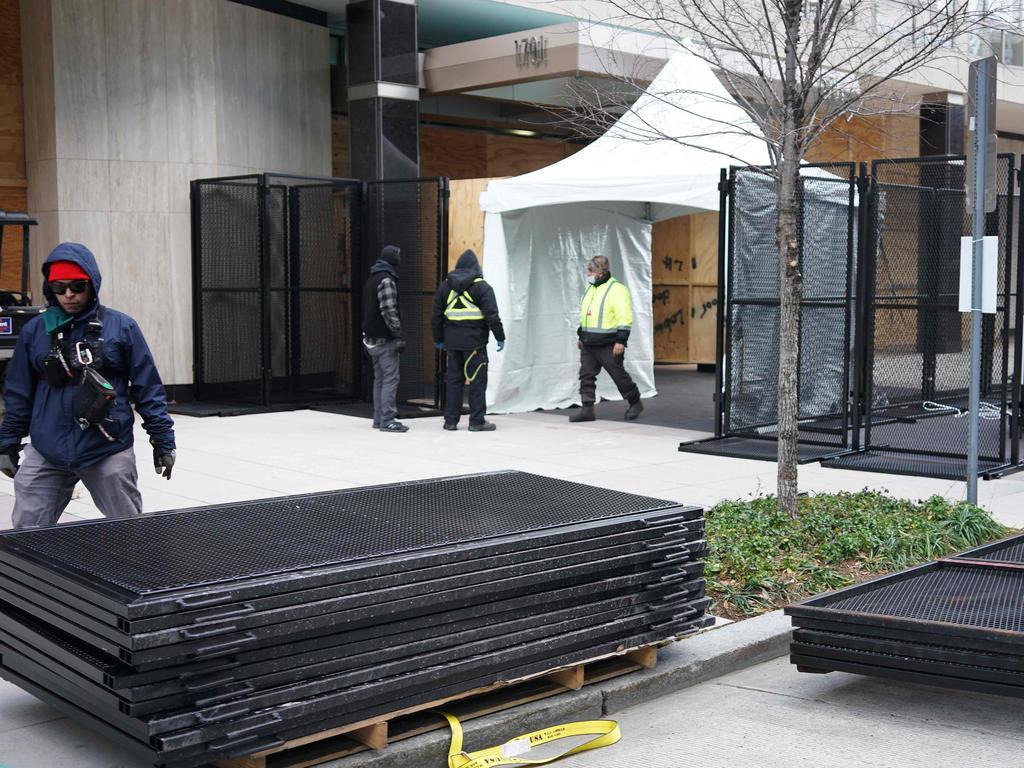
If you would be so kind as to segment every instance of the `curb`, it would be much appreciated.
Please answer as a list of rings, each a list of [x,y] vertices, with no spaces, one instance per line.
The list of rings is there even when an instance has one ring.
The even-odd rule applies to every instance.
[[[464,723],[465,747],[469,752],[502,743],[519,734],[570,721],[598,719],[638,704],[789,653],[791,622],[780,610],[754,618],[712,629],[660,649],[657,667],[514,708]],[[446,728],[398,742],[379,752],[365,752],[325,763],[320,768],[442,768],[446,765],[450,734]]]

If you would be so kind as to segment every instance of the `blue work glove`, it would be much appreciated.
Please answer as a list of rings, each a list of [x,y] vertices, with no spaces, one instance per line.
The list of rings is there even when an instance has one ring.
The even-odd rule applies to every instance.
[[[502,352],[505,346],[505,341],[503,340],[501,341],[497,341],[497,352]]]
[[[443,342],[436,342],[435,344],[435,348],[439,350],[445,350],[446,348],[445,343]]]

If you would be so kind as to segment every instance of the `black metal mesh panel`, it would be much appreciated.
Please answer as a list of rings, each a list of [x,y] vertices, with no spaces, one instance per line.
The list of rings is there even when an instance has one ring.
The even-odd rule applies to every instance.
[[[358,359],[357,307],[352,295],[360,233],[361,187],[358,182],[271,175],[194,181],[193,205],[196,326],[196,399],[266,404],[336,399],[355,395]]]
[[[203,289],[239,289],[258,290],[260,286],[259,240],[258,223],[258,176],[226,180],[202,180],[196,182],[195,192],[199,203],[198,223],[202,234],[199,245],[202,270],[195,276]]]
[[[261,397],[262,343],[260,297],[261,276],[259,226],[259,195],[258,176],[231,179],[197,181],[193,187],[193,278],[195,286],[195,395],[201,399],[258,403]]]
[[[1017,536],[980,554],[976,554],[972,552],[968,552],[957,556],[974,559],[1024,564],[1024,537]]]
[[[950,458],[962,464],[962,472],[945,466],[944,475],[965,473],[969,422],[966,414],[970,377],[970,317],[959,312],[959,261],[961,237],[970,234],[971,218],[966,209],[963,157],[875,162],[868,283],[870,296],[869,317],[871,328],[867,358],[866,411],[871,414],[865,429],[866,446],[884,448],[890,455],[901,452]],[[1014,303],[1012,215],[1013,157],[1004,155],[998,160],[999,208],[986,219],[986,233],[1000,236],[997,314],[985,316],[983,327],[983,406],[979,437],[981,458],[990,464],[1007,460],[1011,370],[1007,332]]]
[[[211,399],[226,398],[246,402],[259,402],[262,373],[260,310],[260,298],[258,292],[234,292],[208,291],[201,295],[201,313],[203,321],[200,327],[203,353],[203,382],[200,396]]]
[[[1024,631],[1024,574],[969,567],[942,567],[920,575],[896,581],[831,602],[826,606],[830,610],[872,614],[1018,632]]]
[[[437,381],[439,357],[434,348],[430,324],[431,305],[439,284],[447,269],[447,179],[419,179],[419,180],[370,182],[367,186],[369,213],[369,255],[374,258],[386,244],[401,247],[402,260],[399,272],[399,307],[406,347],[401,357],[401,378],[398,395],[402,401],[427,401],[436,405],[439,401]]]
[[[800,411],[802,438],[844,446],[848,443],[849,412],[848,407],[852,343],[853,266],[857,244],[855,237],[854,167],[848,163],[811,171],[801,179],[800,202],[801,267],[804,279],[803,298],[801,308]],[[733,170],[728,267],[727,348],[725,426],[726,434],[772,436],[776,434],[777,407],[779,302],[776,183],[760,169],[746,168]]]
[[[89,577],[139,594],[192,585],[250,577],[549,527],[612,518],[627,514],[675,507],[669,502],[515,471],[243,503],[128,519],[104,521],[104,525],[67,526],[10,533],[0,536],[0,547],[71,567]],[[179,546],[167,547],[167,541],[179,542]],[[194,535],[196,529],[204,532],[199,540]]]

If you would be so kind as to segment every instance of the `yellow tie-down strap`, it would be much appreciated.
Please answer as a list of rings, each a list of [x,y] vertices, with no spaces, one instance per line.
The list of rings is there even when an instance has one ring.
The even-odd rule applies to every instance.
[[[570,755],[615,744],[622,738],[617,722],[608,720],[581,721],[554,726],[518,736],[501,745],[469,753],[463,752],[463,730],[458,718],[446,712],[437,712],[448,720],[452,733],[448,759],[448,768],[490,768],[494,766],[521,765],[541,765],[550,763]],[[562,739],[576,736],[592,736],[590,740],[552,756],[542,759],[530,759],[519,757],[533,749]]]

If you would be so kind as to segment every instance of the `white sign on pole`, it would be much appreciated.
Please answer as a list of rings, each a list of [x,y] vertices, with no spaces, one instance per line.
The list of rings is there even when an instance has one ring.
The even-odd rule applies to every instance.
[[[984,313],[994,314],[996,310],[998,253],[998,236],[984,236],[983,241],[983,256],[982,305],[979,309]],[[972,278],[973,238],[969,236],[961,237],[959,297],[959,312],[972,312]]]

